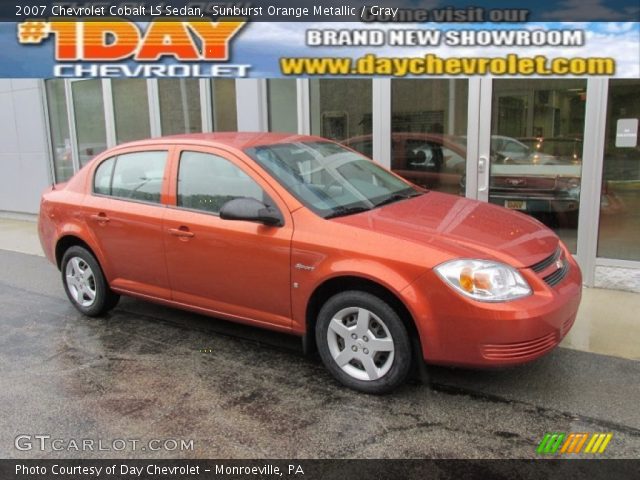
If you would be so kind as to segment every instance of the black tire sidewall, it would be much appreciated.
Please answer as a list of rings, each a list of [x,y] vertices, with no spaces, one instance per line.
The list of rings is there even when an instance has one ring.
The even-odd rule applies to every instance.
[[[64,289],[67,296],[75,308],[87,316],[97,316],[102,314],[115,305],[118,297],[110,290],[98,261],[95,258],[87,249],[79,246],[73,246],[66,251],[61,262],[61,272]],[[66,267],[71,258],[78,257],[85,261],[91,269],[94,275],[96,290],[96,297],[94,302],[90,307],[85,307],[77,303],[70,292],[67,284],[66,275]]]
[[[316,324],[316,341],[319,353],[325,366],[336,379],[346,386],[358,391],[374,394],[383,394],[392,391],[405,381],[410,371],[412,358],[411,344],[406,327],[396,311],[382,299],[370,293],[358,291],[347,291],[335,295],[328,300],[320,310]],[[380,317],[388,328],[394,342],[394,360],[391,368],[381,379],[370,381],[359,380],[350,376],[337,365],[331,355],[327,342],[327,331],[331,320],[338,311],[349,307],[359,307],[368,309]]]

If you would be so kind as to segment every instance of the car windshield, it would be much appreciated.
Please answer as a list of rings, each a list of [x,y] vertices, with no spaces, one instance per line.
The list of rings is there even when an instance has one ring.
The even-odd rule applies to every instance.
[[[260,146],[244,150],[247,154],[266,170],[285,188],[308,208],[325,218],[329,218],[357,213],[422,194],[415,187],[393,175],[362,155],[330,142],[296,142],[291,143]]]

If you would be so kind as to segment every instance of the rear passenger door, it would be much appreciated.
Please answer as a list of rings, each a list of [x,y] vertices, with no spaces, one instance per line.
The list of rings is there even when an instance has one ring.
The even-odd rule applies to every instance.
[[[233,319],[287,328],[291,324],[290,293],[290,252],[292,232],[292,221],[286,206],[264,179],[258,175],[239,159],[224,151],[193,147],[177,152],[170,193],[172,205],[167,211],[164,224],[167,266],[174,301],[226,315]],[[219,216],[220,209],[227,201],[241,197],[251,197],[278,208],[286,221],[282,227],[268,226],[254,222],[222,220]]]
[[[109,282],[114,289],[161,298],[171,298],[165,263],[162,223],[166,207],[161,202],[166,184],[168,161],[168,148],[155,147],[151,150],[125,151],[100,162],[94,171],[92,193],[86,201],[87,222],[102,253]]]

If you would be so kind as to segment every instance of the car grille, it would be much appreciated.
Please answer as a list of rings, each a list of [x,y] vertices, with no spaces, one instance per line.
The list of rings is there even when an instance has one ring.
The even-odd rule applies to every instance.
[[[548,257],[530,267],[534,272],[539,273],[546,269],[556,261],[560,256],[562,252],[561,248],[559,246],[554,253]]]
[[[546,274],[543,279],[549,286],[554,286],[560,283],[566,276],[569,270],[569,264],[564,258],[564,254],[562,249],[559,246],[554,253],[548,257],[530,267],[535,272],[539,274],[546,271],[553,265],[559,261],[561,261],[562,265],[551,272]]]
[[[515,360],[527,358],[533,356],[539,356],[549,351],[555,347],[559,341],[556,331],[533,340],[523,342],[504,344],[486,344],[481,347],[483,357],[487,359],[496,360]]]
[[[554,286],[560,283],[565,277],[568,272],[569,268],[568,262],[564,261],[562,267],[558,269],[554,272],[548,275],[543,278],[546,283],[551,286]]]
[[[556,190],[558,186],[556,177],[514,176],[516,177],[500,176],[493,176],[491,184],[492,189],[496,189],[513,192],[526,191],[552,191]]]

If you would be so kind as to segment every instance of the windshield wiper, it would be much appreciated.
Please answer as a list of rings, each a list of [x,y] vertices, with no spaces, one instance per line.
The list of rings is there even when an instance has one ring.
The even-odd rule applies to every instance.
[[[371,208],[364,206],[355,206],[351,207],[338,207],[332,212],[325,216],[324,218],[327,219],[359,213],[370,210]]]
[[[397,193],[393,194],[379,202],[373,206],[376,207],[382,206],[388,204],[422,195],[422,193],[418,192],[415,192],[406,194]]]

